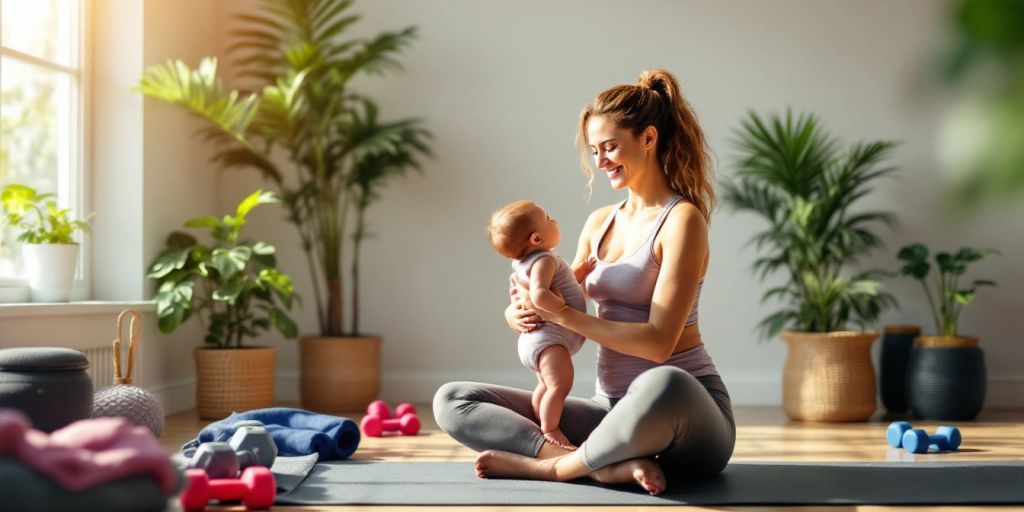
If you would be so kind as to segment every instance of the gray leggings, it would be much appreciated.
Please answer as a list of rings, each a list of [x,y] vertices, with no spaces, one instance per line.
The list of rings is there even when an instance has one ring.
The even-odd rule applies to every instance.
[[[721,378],[717,376],[694,377],[677,367],[661,366],[645,371],[635,378],[622,398],[614,402],[599,396],[588,399],[573,397],[567,398],[559,426],[569,440],[580,447],[581,459],[592,471],[628,459],[657,455],[657,459],[666,472],[696,476],[711,476],[723,470],[732,454],[735,442],[735,427],[729,395]],[[497,385],[469,382],[452,382],[442,386],[434,396],[433,409],[439,427],[456,440],[474,450],[496,449],[535,457],[545,442],[532,409],[531,391]]]

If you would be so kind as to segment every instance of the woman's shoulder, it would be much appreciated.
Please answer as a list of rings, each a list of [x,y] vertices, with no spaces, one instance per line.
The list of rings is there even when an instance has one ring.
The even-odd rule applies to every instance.
[[[587,223],[595,222],[600,223],[604,221],[613,211],[613,210],[619,206],[620,202],[614,203],[599,207],[590,214],[588,218]]]
[[[586,221],[584,227],[584,231],[587,232],[597,230],[601,225],[618,205],[620,203],[614,203],[608,205],[602,206],[591,212]]]
[[[665,225],[670,229],[663,229],[662,232],[677,233],[684,231],[696,231],[706,232],[708,227],[707,222],[703,214],[697,206],[687,200],[683,199],[678,202],[669,212],[665,219]]]

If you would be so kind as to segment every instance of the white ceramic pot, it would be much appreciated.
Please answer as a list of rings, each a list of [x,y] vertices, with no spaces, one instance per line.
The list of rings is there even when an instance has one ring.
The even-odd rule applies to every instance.
[[[22,248],[24,261],[29,283],[31,299],[34,302],[69,302],[73,285],[79,250],[79,244],[23,244]]]

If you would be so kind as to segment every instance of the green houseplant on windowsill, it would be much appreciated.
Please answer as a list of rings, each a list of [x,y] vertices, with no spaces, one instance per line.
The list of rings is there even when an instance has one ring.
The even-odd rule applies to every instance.
[[[201,417],[213,419],[221,418],[232,412],[272,406],[274,399],[274,366],[276,347],[246,347],[243,342],[273,327],[286,338],[296,338],[298,328],[287,314],[296,299],[291,278],[276,268],[275,248],[265,242],[240,239],[249,211],[259,205],[277,202],[272,194],[260,190],[243,199],[233,215],[225,215],[221,220],[211,215],[188,220],[184,227],[207,229],[214,242],[208,246],[189,234],[175,231],[167,238],[167,247],[150,266],[146,276],[157,281],[156,310],[160,331],[171,332],[194,315],[198,317],[206,332],[204,340],[207,348],[196,348],[194,352],[197,368],[197,408]]]
[[[992,249],[980,250],[965,246],[955,253],[939,252],[934,257],[936,272],[933,290],[928,284],[932,266],[928,260],[930,251],[927,246],[916,242],[902,248],[896,257],[904,263],[900,270],[902,275],[915,279],[921,283],[935,324],[936,336],[918,336],[910,350],[906,376],[907,401],[915,416],[922,419],[970,420],[977,416],[983,406],[986,393],[987,381],[983,352],[978,346],[978,337],[962,335],[959,331],[959,317],[964,307],[973,303],[977,288],[996,285],[992,280],[974,280],[969,287],[961,287],[960,279],[966,272],[968,265],[998,252]]]
[[[740,154],[735,181],[724,183],[724,202],[737,211],[754,213],[768,223],[769,227],[750,240],[763,253],[752,266],[761,279],[780,271],[787,276],[786,282],[765,292],[761,300],[782,299],[788,306],[764,319],[759,326],[766,338],[780,333],[789,348],[783,379],[783,408],[791,419],[817,421],[856,421],[868,418],[875,410],[875,380],[869,349],[877,334],[872,331],[848,331],[850,323],[865,327],[896,301],[878,282],[883,273],[874,269],[851,274],[845,270],[860,257],[881,244],[874,227],[895,222],[891,214],[879,211],[853,212],[856,201],[870,193],[873,181],[892,172],[893,168],[880,165],[895,143],[886,141],[853,144],[844,151],[836,140],[825,132],[814,115],[793,116],[789,111],[783,116],[764,118],[753,112],[743,122],[736,141]]]
[[[73,238],[76,232],[88,232],[89,227],[86,221],[73,219],[69,209],[59,207],[54,194],[45,193],[41,194],[31,187],[19,184],[8,184],[0,194],[0,200],[2,204],[4,225],[9,225],[20,231],[17,240],[22,243],[22,252],[29,284],[31,300],[35,302],[66,302],[70,300],[80,247]]]
[[[375,101],[350,89],[350,82],[359,75],[378,74],[400,67],[396,57],[416,36],[414,26],[364,39],[343,38],[359,16],[349,14],[350,0],[263,0],[253,9],[234,16],[238,26],[229,50],[238,86],[226,89],[218,75],[216,59],[204,58],[194,70],[180,60],[147,69],[137,87],[144,95],[180,106],[210,122],[204,133],[217,146],[214,160],[223,168],[255,169],[276,188],[287,217],[299,235],[312,279],[320,335],[300,339],[301,389],[303,408],[336,414],[363,408],[378,394],[381,338],[360,331],[360,291],[359,268],[363,241],[368,237],[366,212],[389,181],[404,176],[409,169],[419,169],[418,158],[429,155],[429,134],[419,119],[383,120]],[[342,260],[351,262],[348,283],[344,278]]]

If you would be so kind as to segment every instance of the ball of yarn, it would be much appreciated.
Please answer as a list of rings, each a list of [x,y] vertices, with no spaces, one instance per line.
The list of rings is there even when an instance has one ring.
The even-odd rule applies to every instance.
[[[158,400],[152,394],[137,386],[122,384],[102,388],[95,393],[93,407],[93,417],[123,417],[134,424],[148,428],[155,436],[159,437],[163,431],[165,418]]]

